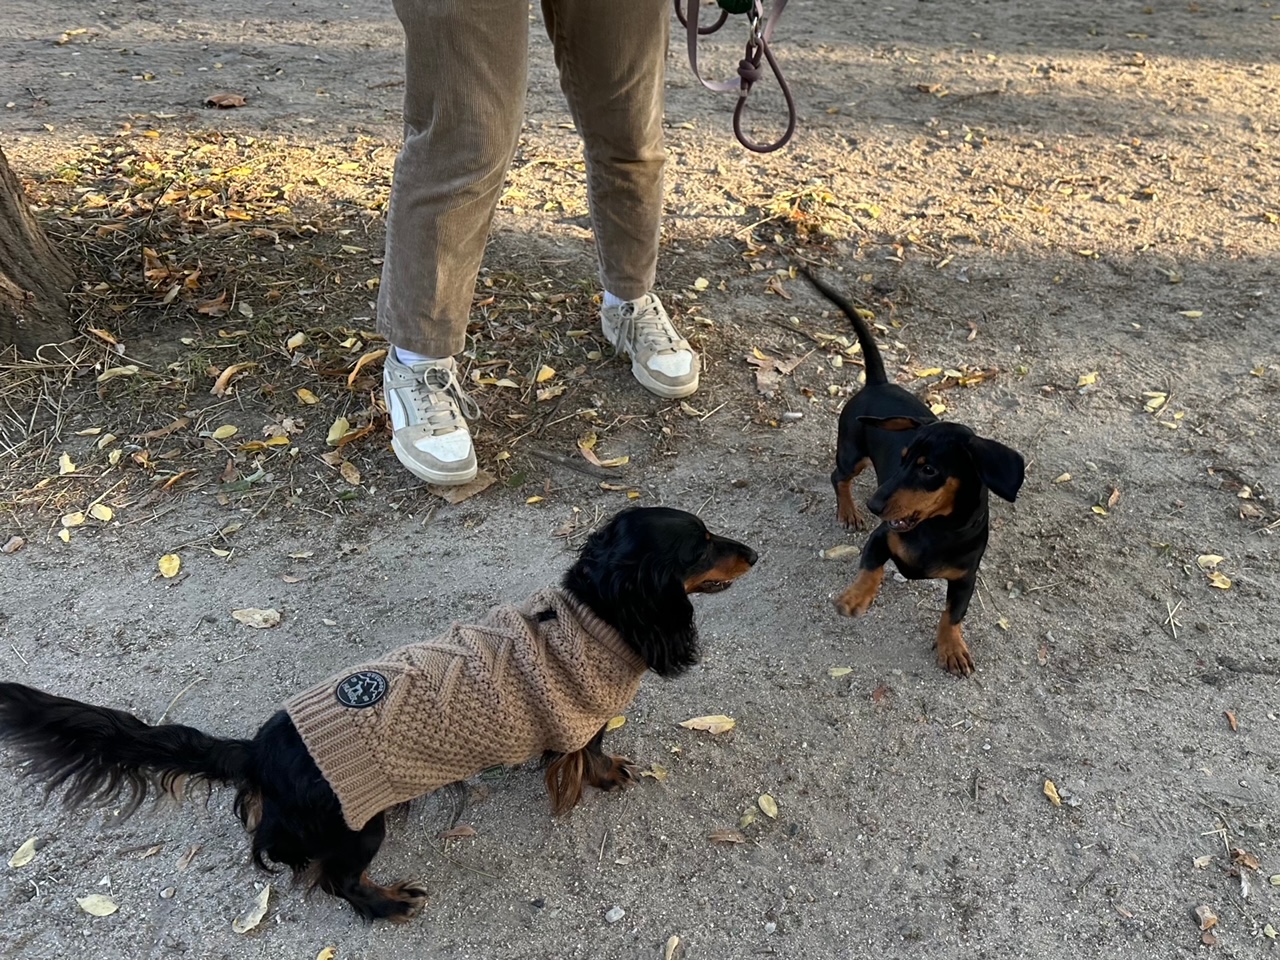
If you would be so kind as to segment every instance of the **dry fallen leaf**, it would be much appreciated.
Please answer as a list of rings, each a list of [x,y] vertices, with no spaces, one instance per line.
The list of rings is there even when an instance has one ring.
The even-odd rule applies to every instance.
[[[217,440],[227,439],[235,435],[238,431],[238,427],[231,424],[225,424],[216,428],[210,435],[212,439]]]
[[[1233,863],[1241,867],[1257,871],[1260,870],[1260,862],[1257,856],[1241,848],[1232,848],[1231,852]]]
[[[195,857],[202,848],[202,844],[196,843],[189,848],[177,862],[176,866],[179,871],[184,871],[189,868]]]
[[[1063,483],[1068,482],[1072,479],[1072,475],[1068,472],[1064,472],[1054,479],[1053,483]]]
[[[92,894],[82,898],[77,898],[76,902],[84,912],[96,917],[106,917],[118,911],[118,905],[108,897],[100,894]]]
[[[329,446],[337,446],[344,436],[351,432],[351,427],[349,421],[344,417],[338,417],[330,427],[327,433],[326,442]]]
[[[844,676],[852,672],[853,667],[841,666],[839,667],[832,667],[828,668],[828,673],[829,677],[836,678]]]
[[[641,777],[649,777],[659,782],[665,782],[669,774],[668,770],[663,766],[654,762],[650,768],[641,772]]]
[[[232,615],[235,620],[245,625],[258,629],[272,628],[281,622],[281,615],[279,611],[271,608],[240,608],[232,611]]]
[[[747,838],[739,830],[717,830],[708,835],[708,840],[714,843],[724,843],[739,844],[747,842]]]
[[[25,537],[14,535],[9,538],[0,549],[0,553],[7,554],[11,554],[15,553],[23,547],[26,543]]]
[[[228,392],[231,380],[239,373],[257,366],[252,361],[231,364],[218,375],[210,391],[213,396],[222,397]]]
[[[1061,798],[1054,782],[1050,780],[1045,780],[1044,785],[1043,792],[1054,806],[1061,806]]]
[[[486,471],[480,470],[472,481],[463,485],[428,485],[428,490],[433,494],[440,497],[450,504],[455,505],[464,501],[486,490],[496,482],[496,478]]]
[[[1213,554],[1205,554],[1197,557],[1197,563],[1201,569],[1207,571],[1212,569],[1225,560],[1224,556]]]
[[[605,731],[610,732],[620,728],[626,724],[626,717],[623,715],[617,715],[608,720],[605,726]]]
[[[1211,908],[1206,905],[1200,905],[1195,910],[1195,915],[1201,930],[1206,931],[1214,927],[1218,922],[1218,917]]]
[[[388,353],[384,348],[367,352],[360,357],[353,368],[347,376],[347,385],[348,389],[353,389],[357,378],[363,367],[369,364],[384,359]]]
[[[1203,316],[1203,311],[1199,310],[1186,310],[1184,311],[1179,311],[1180,315],[1188,318],[1195,319],[1199,318]]]
[[[735,728],[735,721],[726,715],[709,715],[692,718],[682,722],[678,725],[687,729],[704,731],[714,734],[719,734]]]
[[[664,947],[663,956],[663,960],[675,960],[677,950],[681,942],[679,935],[671,935],[668,939]]]
[[[1121,498],[1121,492],[1118,488],[1114,488],[1108,498],[1106,505],[1107,509],[1112,509],[1117,505]]]
[[[221,109],[228,109],[246,106],[247,101],[243,96],[235,93],[224,92],[210,95],[205,101],[205,105]]]
[[[169,579],[177,575],[181,566],[181,559],[179,555],[175,554],[166,554],[159,559],[157,563],[158,569],[163,578]]]
[[[70,531],[64,527],[58,531],[57,536],[61,541],[68,544],[71,537]]]
[[[1220,589],[1225,590],[1229,589],[1232,585],[1232,581],[1222,573],[1217,571],[1213,571],[1209,575],[1208,581],[1210,586]]]
[[[271,884],[266,884],[248,909],[232,921],[232,927],[235,933],[244,934],[257,927],[266,914],[271,891]]]
[[[1095,371],[1080,376],[1077,383],[1077,387],[1083,387],[1092,385],[1096,383],[1099,374]]]
[[[1231,730],[1234,732],[1238,731],[1238,721],[1234,711],[1224,711],[1225,717],[1227,720]]]
[[[336,946],[327,946],[317,953],[315,960],[334,960],[337,954],[337,950]]]
[[[542,365],[535,375],[535,383],[543,383],[555,377],[556,373],[555,369],[547,365]]]
[[[820,558],[833,560],[861,553],[860,549],[852,545],[842,544],[820,551]]]
[[[353,486],[358,486],[361,482],[362,477],[358,468],[350,462],[345,460],[340,464],[339,473],[344,481]]]
[[[473,827],[467,824],[461,824],[439,834],[439,839],[448,839],[469,838],[474,837],[478,834]]]
[[[77,467],[68,454],[64,452],[59,456],[59,475],[64,476],[75,472]]]
[[[97,382],[102,382],[119,377],[136,375],[139,371],[139,366],[132,364],[122,366],[109,368],[97,377]]]
[[[1197,869],[1205,869],[1212,863],[1214,858],[1210,855],[1205,855],[1194,858],[1193,865]]]
[[[84,523],[86,518],[84,513],[79,511],[75,511],[62,516],[61,523],[64,528],[80,526]]]
[[[307,340],[307,335],[299,331],[287,339],[286,344],[286,349],[291,353],[303,346]]]
[[[294,393],[303,404],[312,405],[319,403],[319,398],[313,392],[306,388],[300,388]]]
[[[757,800],[757,805],[764,814],[772,819],[777,819],[778,815],[778,807],[774,799],[769,793],[764,793],[759,796]]]
[[[109,506],[99,503],[95,503],[89,509],[89,515],[96,519],[105,523],[111,521],[113,517],[113,511]]]
[[[8,861],[9,868],[20,868],[31,862],[35,857],[38,847],[39,837],[31,837],[21,845]]]

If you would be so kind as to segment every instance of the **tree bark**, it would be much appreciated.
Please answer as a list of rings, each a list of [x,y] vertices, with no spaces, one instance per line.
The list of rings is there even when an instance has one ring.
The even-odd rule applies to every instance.
[[[0,149],[0,346],[15,345],[21,355],[31,356],[43,344],[66,341],[74,335],[67,295],[75,284],[75,274],[52,247],[27,205],[23,188],[11,170],[4,154]]]

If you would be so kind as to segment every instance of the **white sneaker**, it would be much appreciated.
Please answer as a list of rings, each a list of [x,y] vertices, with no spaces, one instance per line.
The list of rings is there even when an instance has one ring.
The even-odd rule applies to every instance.
[[[476,476],[477,466],[472,440],[463,412],[472,418],[479,417],[479,409],[458,384],[456,361],[451,357],[410,365],[400,363],[392,346],[384,362],[384,397],[393,426],[392,447],[401,463],[418,478],[434,484],[455,485],[467,483]]]
[[[624,302],[616,306],[605,306],[600,313],[604,335],[618,352],[631,358],[633,375],[649,391],[661,397],[673,399],[689,396],[697,390],[699,383],[699,358],[687,341],[676,332],[665,309],[657,296],[651,293],[636,300]]]

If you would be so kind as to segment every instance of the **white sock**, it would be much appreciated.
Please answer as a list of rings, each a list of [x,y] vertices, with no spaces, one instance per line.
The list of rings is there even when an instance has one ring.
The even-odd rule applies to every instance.
[[[603,291],[603,307],[617,307],[629,301],[627,301],[607,291]]]
[[[396,357],[400,363],[410,366],[422,363],[436,360],[440,358],[426,356],[409,351],[399,347],[394,347],[395,351]]]

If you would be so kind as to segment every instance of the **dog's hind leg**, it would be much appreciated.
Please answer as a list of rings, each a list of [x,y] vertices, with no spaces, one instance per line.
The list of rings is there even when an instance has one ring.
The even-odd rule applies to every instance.
[[[635,783],[637,779],[636,772],[630,760],[624,757],[608,755],[603,751],[602,742],[606,728],[602,726],[591,741],[583,748],[585,755],[584,782],[590,785],[606,791],[614,791]]]
[[[379,813],[358,832],[343,828],[327,838],[331,842],[315,864],[318,886],[324,891],[347,900],[358,914],[365,919],[389,919],[396,922],[404,922],[413,919],[427,899],[428,894],[421,881],[401,881],[389,886],[376,885],[368,876],[367,869],[385,838],[385,814]]]

